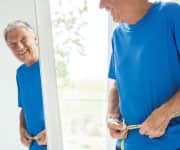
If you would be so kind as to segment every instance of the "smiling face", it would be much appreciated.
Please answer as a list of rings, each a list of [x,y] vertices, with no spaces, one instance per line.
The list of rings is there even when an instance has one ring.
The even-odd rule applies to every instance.
[[[12,30],[7,33],[7,37],[6,40],[7,44],[12,51],[15,56],[22,62],[28,65],[30,65],[34,63],[38,58],[37,42],[37,38],[35,34],[32,32],[28,30],[24,27],[18,27]]]

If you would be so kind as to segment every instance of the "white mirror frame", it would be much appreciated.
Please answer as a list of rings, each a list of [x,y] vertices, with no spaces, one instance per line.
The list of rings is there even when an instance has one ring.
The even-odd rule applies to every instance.
[[[57,85],[56,80],[55,65],[52,35],[52,31],[50,13],[49,0],[33,0],[35,1],[36,9],[36,18],[38,34],[39,39],[40,59],[41,76],[42,84],[43,99],[44,109],[46,127],[48,143],[48,150],[63,150],[63,143],[62,136],[61,123],[59,102],[57,94]]]

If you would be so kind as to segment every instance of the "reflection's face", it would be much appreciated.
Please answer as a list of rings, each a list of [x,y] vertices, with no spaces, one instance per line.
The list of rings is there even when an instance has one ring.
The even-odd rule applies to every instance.
[[[123,0],[100,0],[99,8],[100,6],[100,8],[104,8],[111,13],[111,17],[112,16],[114,21],[117,21],[117,19],[120,19],[119,13],[121,8],[120,8],[122,5],[122,1],[125,1]]]
[[[130,8],[132,4],[131,5],[132,1],[131,3],[132,0],[100,0],[100,2],[99,7],[103,9],[104,8],[111,13],[111,17],[112,16],[114,21],[116,22],[120,22],[124,20],[121,19],[123,18],[123,14],[122,11],[126,10],[124,9],[128,9]]]
[[[100,8],[104,8],[108,11],[110,11],[113,7],[113,1],[115,0],[100,0],[99,6]]]
[[[37,45],[37,38],[35,34],[30,31],[29,31],[23,27],[19,27],[7,33],[7,43],[9,47],[12,51],[15,56],[21,61],[24,63],[28,64],[32,62],[36,58],[38,54]]]

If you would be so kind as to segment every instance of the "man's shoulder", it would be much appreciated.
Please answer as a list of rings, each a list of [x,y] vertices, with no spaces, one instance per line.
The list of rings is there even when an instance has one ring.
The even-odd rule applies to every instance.
[[[162,13],[162,15],[166,17],[167,21],[171,27],[173,27],[175,23],[176,24],[177,23],[180,17],[180,4],[179,4],[175,2],[161,2],[161,6],[160,9]]]
[[[160,10],[164,12],[165,13],[166,13],[170,14],[175,15],[179,12],[180,12],[180,4],[176,2],[160,2]]]
[[[113,31],[112,36],[112,38],[116,38],[114,37],[118,36],[123,32],[122,23],[118,24],[120,25],[117,25]]]
[[[17,69],[16,72],[18,74],[20,74],[23,70],[24,72],[25,66],[25,64],[20,65]]]

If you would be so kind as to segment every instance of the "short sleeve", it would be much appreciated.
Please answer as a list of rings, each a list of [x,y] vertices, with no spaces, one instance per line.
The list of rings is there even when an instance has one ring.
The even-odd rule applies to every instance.
[[[114,49],[113,40],[112,43],[112,51],[110,59],[109,63],[110,61],[109,65],[108,78],[110,78],[116,80],[115,71],[115,67],[114,54]]]
[[[18,70],[16,74],[16,79],[18,92],[18,107],[22,107],[22,94],[21,90],[20,86],[21,88],[20,83],[20,76]]]
[[[173,20],[172,19],[173,27],[173,34],[177,50],[178,50],[178,51],[180,55],[180,4],[177,4],[175,2],[171,9],[171,13],[170,11],[171,15],[171,17]]]

